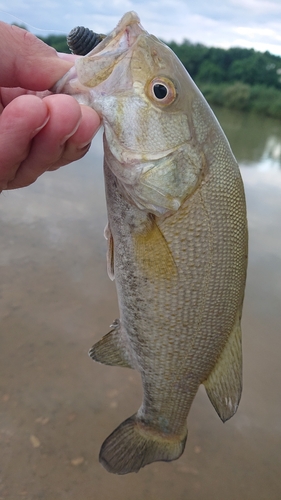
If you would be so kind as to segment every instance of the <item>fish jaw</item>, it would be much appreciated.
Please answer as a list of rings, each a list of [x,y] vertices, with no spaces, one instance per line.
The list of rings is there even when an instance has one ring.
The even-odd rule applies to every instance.
[[[136,42],[138,38],[141,34],[146,33],[141,26],[139,18],[135,12],[127,12],[122,18],[115,29],[99,44],[86,56],[77,60],[76,65],[77,76],[82,85],[91,88],[97,87],[101,83],[105,81],[110,75],[115,67],[125,56],[127,57],[130,49]]]
[[[191,95],[195,87],[186,71],[170,49],[155,37],[143,30],[135,13],[126,13],[116,28],[97,46],[87,56],[77,59],[75,66],[56,86],[56,91],[71,94],[81,103],[93,107],[100,115],[103,122],[105,134],[104,148],[110,167],[126,197],[139,208],[150,212],[157,216],[169,215],[177,211],[184,201],[197,187],[204,174],[206,162],[202,154],[196,150],[195,135],[183,105],[183,94],[180,81],[183,77],[191,87]],[[150,85],[159,77],[172,88],[171,95],[173,102],[166,105],[152,100]],[[176,75],[171,83],[170,74]]]
[[[114,30],[108,35],[91,51],[85,56],[76,59],[75,66],[68,71],[55,85],[51,90],[56,93],[67,93],[74,96],[82,104],[92,105],[96,93],[92,90],[108,79],[118,62],[126,56],[128,56],[128,51],[133,45],[141,33],[146,33],[141,26],[139,18],[135,12],[131,11],[124,15]]]

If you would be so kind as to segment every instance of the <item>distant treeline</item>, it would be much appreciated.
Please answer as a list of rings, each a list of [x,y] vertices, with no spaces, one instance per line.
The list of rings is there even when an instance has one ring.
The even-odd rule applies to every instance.
[[[50,35],[46,37],[38,36],[38,38],[39,38],[49,45],[56,49],[56,51],[66,53],[70,53],[70,51],[67,44],[66,36],[64,35]]]
[[[253,49],[231,48],[227,50],[219,48],[209,48],[201,44],[192,44],[185,40],[181,45],[173,42],[168,44],[178,56],[206,98],[210,103],[236,109],[259,112],[277,118],[281,118],[281,57],[273,55],[267,51],[264,53],[258,52]]]
[[[186,40],[182,43],[171,42],[167,43],[177,55],[208,101],[212,104],[248,111],[253,111],[281,119],[281,57],[273,55],[267,51],[263,53],[251,49],[239,48],[231,48],[227,50],[220,48],[210,48],[200,44],[193,44]],[[50,35],[46,37],[40,37],[44,42],[52,46],[58,51],[69,52],[65,35]]]

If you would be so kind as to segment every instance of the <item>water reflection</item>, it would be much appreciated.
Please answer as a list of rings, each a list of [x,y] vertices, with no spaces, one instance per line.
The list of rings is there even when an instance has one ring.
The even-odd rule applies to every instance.
[[[280,121],[265,117],[261,117],[254,114],[248,114],[223,108],[214,107],[214,110],[228,138],[234,153],[240,166],[246,166],[255,167],[260,170],[281,169],[281,125]]]
[[[278,169],[281,165],[281,142],[279,138],[275,136],[270,136],[267,140],[263,154],[258,165],[258,169],[263,170]]]
[[[91,499],[138,500],[172,500],[226,500],[281,500],[281,402],[280,398],[281,374],[281,335],[281,238],[280,223],[281,205],[280,126],[277,122],[218,109],[216,113],[228,136],[240,165],[245,184],[250,232],[250,260],[243,318],[244,386],[239,412],[223,426],[213,409],[203,389],[199,391],[188,419],[189,434],[184,455],[177,462],[152,464],[140,472],[123,477],[109,475],[98,463],[99,448],[104,438],[121,422],[136,411],[141,401],[141,389],[138,374],[132,370],[103,366],[92,362],[87,356],[88,348],[108,331],[109,325],[118,315],[115,285],[107,278],[105,258],[106,244],[103,235],[106,217],[102,168],[102,150],[101,137],[96,138],[89,154],[80,162],[43,176],[31,187],[1,194],[0,229],[0,322],[1,326],[0,351],[0,499],[47,500]]]

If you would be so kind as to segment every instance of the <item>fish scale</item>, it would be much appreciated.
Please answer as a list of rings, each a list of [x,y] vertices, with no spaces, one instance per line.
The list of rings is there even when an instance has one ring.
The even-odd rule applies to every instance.
[[[143,387],[143,401],[138,411],[115,429],[101,446],[100,461],[108,471],[119,474],[135,472],[151,462],[176,460],[183,453],[187,436],[187,416],[200,384],[204,384],[209,398],[223,422],[237,411],[242,387],[241,317],[247,266],[247,226],[244,190],[238,166],[226,138],[210,108],[183,66],[171,50],[141,27],[138,16],[133,12],[125,14],[116,28],[86,56],[77,60],[75,66],[56,86],[56,91],[72,94],[82,103],[92,106],[102,117],[104,128],[104,171],[108,217],[108,225],[105,233],[108,240],[108,268],[110,277],[115,279],[121,320],[115,321],[110,332],[90,349],[90,357],[102,363],[136,369],[140,374]],[[160,98],[155,91],[155,85],[161,88]]]

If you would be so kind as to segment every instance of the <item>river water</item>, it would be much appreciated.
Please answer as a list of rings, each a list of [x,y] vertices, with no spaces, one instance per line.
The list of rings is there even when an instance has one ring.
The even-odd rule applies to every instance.
[[[1,326],[0,365],[0,500],[62,500],[66,499],[85,500],[171,500],[280,500],[281,494],[281,252],[281,123],[265,118],[216,109],[217,115],[227,135],[241,167],[247,198],[250,237],[249,267],[243,318],[244,380],[243,397],[237,414],[224,425],[219,420],[204,391],[200,389],[188,418],[189,434],[184,455],[177,461],[170,463],[155,463],[141,470],[137,475],[115,476],[106,472],[97,461],[101,443],[118,424],[137,410],[141,400],[141,389],[138,374],[127,369],[108,367],[94,363],[86,356],[89,347],[108,331],[109,325],[118,315],[115,286],[107,277],[105,259],[106,245],[103,235],[106,217],[102,172],[102,148],[100,135],[95,139],[91,150],[83,160],[52,173],[45,174],[31,187],[1,194],[0,283],[0,322]]]

